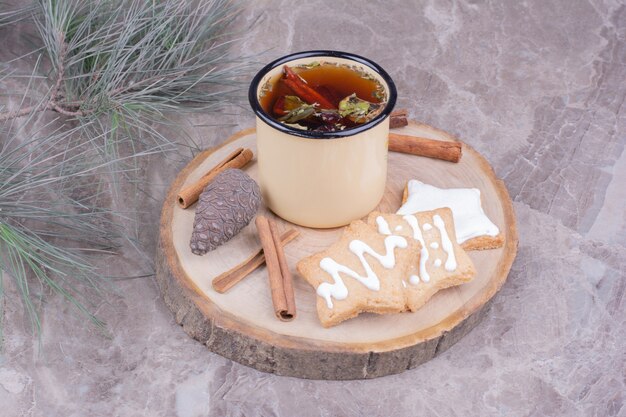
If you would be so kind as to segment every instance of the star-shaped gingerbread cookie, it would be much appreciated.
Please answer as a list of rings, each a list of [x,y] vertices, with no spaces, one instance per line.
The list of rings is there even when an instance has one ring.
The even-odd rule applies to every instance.
[[[418,261],[421,247],[419,241],[405,236],[380,234],[377,230],[361,221],[355,221],[345,228],[341,238],[327,249],[303,259],[297,265],[297,269],[301,276],[316,289],[318,318],[324,327],[334,326],[342,321],[357,316],[360,312],[385,313],[395,313],[405,311],[406,305],[403,280],[409,278],[411,269]]]

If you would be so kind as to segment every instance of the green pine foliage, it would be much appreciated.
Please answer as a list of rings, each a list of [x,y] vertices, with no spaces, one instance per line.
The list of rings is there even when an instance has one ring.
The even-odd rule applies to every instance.
[[[0,2],[0,29],[25,22],[34,26],[38,38],[29,54],[39,57],[32,73],[24,77],[25,92],[3,92],[8,100],[0,106],[0,298],[3,293],[3,279],[13,279],[36,335],[40,329],[36,299],[48,290],[58,293],[99,327],[104,325],[91,311],[83,290],[101,292],[105,278],[93,262],[92,254],[113,254],[120,243],[127,241],[135,244],[123,231],[120,222],[130,220],[101,203],[113,199],[118,178],[141,180],[137,160],[144,156],[176,149],[173,131],[168,115],[185,111],[214,111],[243,97],[242,75],[248,74],[249,62],[243,58],[233,58],[229,50],[237,35],[229,30],[240,9],[236,2],[229,0],[37,0],[16,10],[9,10]],[[0,84],[19,75],[9,72],[11,62],[0,63]],[[36,129],[38,115],[55,114],[53,122]]]

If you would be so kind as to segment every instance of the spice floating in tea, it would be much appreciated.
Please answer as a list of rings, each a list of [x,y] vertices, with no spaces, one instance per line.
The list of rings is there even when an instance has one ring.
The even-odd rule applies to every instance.
[[[295,129],[323,132],[333,132],[352,128],[371,120],[382,111],[386,103],[386,96],[383,86],[372,76],[358,69],[343,65],[328,63],[315,63],[293,67],[284,66],[281,76],[276,80],[270,80],[263,88],[260,98],[260,103],[266,113],[274,117],[278,121]]]

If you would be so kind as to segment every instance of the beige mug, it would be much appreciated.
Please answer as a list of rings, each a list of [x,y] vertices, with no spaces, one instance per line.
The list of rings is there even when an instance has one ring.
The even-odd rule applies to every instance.
[[[285,56],[265,66],[254,78],[249,89],[249,101],[256,115],[256,129],[260,187],[266,205],[280,217],[298,225],[317,228],[331,228],[345,225],[366,215],[378,205],[384,193],[387,171],[389,116],[395,104],[397,95],[395,86],[390,76],[377,64],[365,58],[348,53],[333,51],[306,51]],[[298,66],[314,62],[346,64],[373,77],[383,86],[387,99],[385,107],[378,115],[368,122],[354,128],[333,132],[319,132],[296,129],[278,122],[265,112],[259,102],[259,98],[265,88],[280,76],[284,65]]]

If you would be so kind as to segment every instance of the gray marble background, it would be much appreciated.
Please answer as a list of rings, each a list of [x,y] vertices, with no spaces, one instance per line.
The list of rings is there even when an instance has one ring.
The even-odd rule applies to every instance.
[[[408,107],[412,118],[449,131],[484,154],[505,181],[514,200],[520,235],[519,253],[508,280],[496,298],[486,319],[460,342],[431,362],[404,374],[367,381],[335,382],[298,380],[261,373],[211,353],[185,335],[163,303],[152,278],[120,281],[117,292],[96,308],[107,322],[112,336],[107,339],[87,325],[53,295],[42,305],[43,329],[40,347],[31,334],[21,306],[15,301],[16,289],[9,286],[4,307],[5,345],[0,355],[0,415],[10,416],[460,416],[626,416],[626,325],[625,321],[626,213],[626,6],[620,0],[436,1],[262,1],[250,2],[239,23],[245,34],[235,53],[250,54],[265,53],[260,62],[291,52],[310,49],[346,50],[372,58],[388,69],[399,87],[399,107]],[[159,161],[146,168],[155,200],[140,207],[147,225],[141,236],[149,254],[154,252],[160,201],[181,163],[170,163],[165,169]],[[197,117],[187,121],[189,133],[205,147],[218,144],[234,131],[254,125],[251,112],[243,107],[226,119]],[[19,33],[3,31],[2,59],[24,52],[28,41]],[[111,274],[141,274],[151,266],[129,258],[109,263]]]

